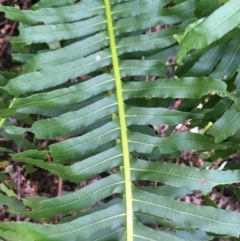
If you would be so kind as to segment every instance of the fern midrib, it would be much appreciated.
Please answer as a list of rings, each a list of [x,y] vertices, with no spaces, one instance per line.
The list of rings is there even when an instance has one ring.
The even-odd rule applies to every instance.
[[[127,241],[133,241],[133,218],[132,195],[132,187],[130,171],[130,163],[128,143],[127,132],[127,128],[126,124],[125,115],[124,102],[122,92],[122,84],[120,75],[118,58],[114,32],[113,23],[110,0],[104,0],[107,20],[108,30],[109,35],[110,47],[112,55],[113,67],[116,85],[117,99],[118,102],[119,118],[121,130],[121,138],[123,155],[124,165],[125,192],[126,206],[126,227]]]

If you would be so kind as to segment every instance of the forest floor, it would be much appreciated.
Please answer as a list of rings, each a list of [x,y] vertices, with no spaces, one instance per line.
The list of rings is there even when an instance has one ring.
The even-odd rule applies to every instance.
[[[62,182],[57,176],[52,175],[41,169],[35,169],[32,173],[23,165],[18,164],[11,162],[10,156],[7,156],[0,152],[0,161],[7,160],[8,164],[2,168],[0,167],[0,172],[8,172],[6,180],[2,180],[6,186],[11,187],[14,192],[18,195],[19,199],[30,196],[36,196],[55,197],[60,195],[66,191],[73,191],[79,189],[88,184],[101,177],[97,176],[83,183],[78,183]],[[232,185],[223,189],[218,188],[214,188],[210,196],[210,200],[203,196],[201,192],[196,192],[181,199],[183,201],[195,204],[196,205],[205,205],[212,201],[220,208],[240,212],[240,204],[233,191],[234,189]],[[6,19],[3,13],[0,12],[0,71],[8,71],[19,65],[11,59],[12,50],[8,37],[18,35],[18,25],[16,22]],[[192,154],[190,153],[185,153],[179,158],[174,161],[180,164],[192,166],[200,166],[204,165],[204,161],[197,156]],[[26,0],[0,0],[0,4],[11,6],[18,5],[23,9],[27,9],[36,1]],[[0,207],[0,221],[17,221],[21,219],[18,216],[7,213],[4,206]],[[230,164],[239,160],[239,156],[234,156],[226,160],[219,160],[211,166],[212,169],[216,169],[225,161]],[[14,151],[19,151],[14,142],[10,142],[0,136],[0,146],[8,147]],[[165,127],[161,126],[159,129],[159,134],[164,135]],[[41,146],[46,146],[50,143],[43,141],[37,144]],[[220,239],[223,240],[230,240],[228,239]],[[179,104],[177,101],[175,105]]]

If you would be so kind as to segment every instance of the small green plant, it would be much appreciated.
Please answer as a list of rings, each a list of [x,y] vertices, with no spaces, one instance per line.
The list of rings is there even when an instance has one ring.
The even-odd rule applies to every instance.
[[[111,174],[79,190],[59,197],[44,199],[30,197],[14,202],[10,196],[1,194],[0,203],[9,206],[11,212],[38,222],[6,222],[0,224],[0,237],[10,241],[64,241],[69,240],[94,241],[191,240],[209,240],[221,236],[238,238],[240,233],[240,214],[207,206],[195,206],[175,199],[200,189],[206,196],[216,186],[240,182],[240,170],[212,170],[169,163],[163,160],[178,158],[185,149],[203,156],[208,163],[239,152],[240,114],[239,98],[240,76],[238,72],[240,61],[240,7],[239,0],[231,0],[224,4],[219,0],[90,0],[42,0],[31,9],[22,11],[17,7],[0,6],[8,18],[19,21],[20,36],[11,38],[14,59],[22,62],[22,74],[17,77],[3,72],[0,80],[1,106],[0,119],[1,135],[15,142],[23,152],[11,154],[11,160],[37,166],[71,182],[82,182],[96,175],[111,170]],[[62,137],[62,141],[50,145],[43,150],[23,137],[25,132],[32,132],[37,140],[49,140]],[[198,127],[203,133],[180,132],[175,134],[171,131],[179,124],[186,125],[190,128]],[[169,125],[169,130],[165,137],[159,137],[149,125],[157,126],[161,124]],[[163,184],[157,187],[134,185],[142,180],[153,181]],[[27,124],[25,128],[14,126],[7,117],[18,119]],[[175,98],[183,99],[176,111],[168,108]],[[176,76],[167,79],[168,70],[177,66]],[[53,223],[51,217],[68,214],[57,223]],[[93,205],[110,196],[112,201],[97,206]],[[159,31],[147,31],[158,24],[165,28]],[[177,55],[177,64],[167,62]],[[39,115],[39,120],[33,122],[31,116]],[[52,158],[52,162],[46,162],[47,155]],[[150,227],[160,227],[157,231]]]

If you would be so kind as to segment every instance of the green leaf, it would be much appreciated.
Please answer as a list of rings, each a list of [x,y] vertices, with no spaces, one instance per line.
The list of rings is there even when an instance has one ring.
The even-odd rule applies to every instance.
[[[55,8],[43,8],[43,3],[40,9],[35,11],[31,11],[27,10],[26,11],[22,11],[17,7],[14,8],[5,6],[1,6],[0,9],[6,13],[6,17],[15,20],[28,24],[33,24],[39,22],[43,22],[46,24],[50,24],[66,22],[71,22],[82,19],[90,17],[99,13],[103,13],[104,9],[102,7],[104,6],[98,1],[94,0],[90,2],[84,1],[80,3],[76,4],[71,4],[70,6],[66,6]],[[45,5],[44,7],[49,7],[52,5],[48,4],[48,6]],[[35,8],[36,10],[36,5]]]
[[[130,150],[133,151],[145,153],[151,153],[154,147],[158,147],[161,153],[169,153],[174,152],[178,150],[195,150],[193,149],[201,150],[205,150],[222,148],[224,149],[231,148],[229,147],[238,149],[238,145],[234,145],[233,143],[227,143],[215,144],[213,139],[199,134],[183,132],[178,134],[163,138],[157,137],[153,137],[146,143],[145,141],[148,136],[143,134],[137,133],[129,133],[129,140]],[[172,142],[175,145],[171,145]]]
[[[141,189],[148,192],[163,196],[171,197],[172,198],[176,198],[183,197],[187,195],[192,193],[192,191],[184,188],[179,188],[166,185],[158,187],[138,187]]]
[[[93,78],[86,82],[76,84],[67,88],[63,88],[51,91],[44,93],[34,94],[26,98],[20,98],[12,100],[12,107],[1,111],[1,117],[6,117],[16,112],[17,109],[22,109],[27,107],[36,106],[36,102],[38,107],[45,107],[51,110],[51,108],[55,108],[73,104],[77,102],[85,100],[89,98],[93,95],[96,95],[103,92],[108,90],[108,88],[113,88],[114,84],[113,80],[114,80],[113,76],[108,74],[104,74],[97,77]]]
[[[230,42],[227,49],[220,62],[217,66],[213,73],[210,76],[214,78],[224,79],[228,79],[232,77],[235,73],[237,70],[239,65],[237,64],[240,60],[240,46],[239,42],[240,38],[238,37],[237,37],[230,41]]]
[[[183,58],[190,50],[195,49],[201,49],[209,45],[222,37],[230,31],[240,23],[240,16],[239,18],[240,9],[238,0],[232,0],[227,2],[224,6],[222,6],[215,11],[208,17],[203,21],[202,21],[196,25],[184,35],[183,39],[181,39],[181,48],[178,54],[178,63],[182,63]]]
[[[33,10],[39,9],[45,7],[51,7],[65,5],[71,4],[74,2],[71,0],[63,0],[53,1],[49,2],[48,0],[41,0],[37,3],[35,4],[30,8]]]
[[[123,178],[120,174],[115,174],[101,180],[88,186],[73,193],[68,194],[63,196],[49,199],[38,202],[37,206],[32,206],[33,209],[29,212],[25,212],[20,214],[22,215],[36,219],[51,217],[58,214],[67,214],[72,211],[78,211],[83,210],[92,206],[96,202],[109,196],[114,193],[120,192],[123,190],[124,184]],[[89,193],[89,195],[85,194]]]
[[[184,188],[190,190],[200,190],[206,193],[210,192],[214,186],[236,182],[239,182],[239,171],[225,171],[207,170],[173,164],[167,163],[143,161],[137,160],[139,161],[132,161],[133,163],[131,168],[133,180],[146,180],[155,181],[167,184],[172,186]]]
[[[195,12],[197,16],[198,17],[202,17],[209,14],[213,12],[221,6],[221,1],[219,0],[200,0]],[[207,8],[205,7],[208,6]]]
[[[240,112],[237,111],[234,105],[231,105],[231,107],[227,109],[225,113],[211,126],[207,132],[207,134],[214,136],[216,142],[218,143],[226,139],[236,133],[239,128],[240,114]]]
[[[65,166],[55,163],[48,163],[44,161],[28,157],[27,153],[23,151],[21,155],[17,154],[13,156],[13,161],[22,161],[39,167],[47,170],[59,176],[64,180],[68,180],[73,182],[77,182],[84,181],[92,177],[100,172],[106,171],[110,168],[113,168],[121,164],[122,156],[121,152],[120,147],[116,148],[110,149],[99,154],[93,156],[75,164],[71,166]]]
[[[194,230],[192,231],[188,231],[190,232],[184,231],[179,231],[175,233],[171,233],[174,235],[175,235],[180,238],[184,240],[188,240],[201,241],[205,241],[212,240],[212,237],[208,236],[205,232],[198,230]]]
[[[91,215],[80,218],[67,224],[61,224],[57,225],[45,226],[38,224],[19,222],[13,226],[9,226],[8,223],[2,223],[0,229],[0,233],[1,237],[10,239],[11,240],[27,241],[38,240],[51,240],[62,241],[71,238],[72,240],[83,239],[89,238],[92,234],[92,230],[95,230],[95,233],[97,233],[107,229],[110,230],[122,225],[124,223],[125,213],[123,208],[121,204],[108,208],[107,210],[96,212],[95,215],[96,218],[94,222],[91,218]]]
[[[3,205],[7,206],[8,207],[8,211],[11,213],[19,213],[28,211],[25,209],[27,208],[25,208],[20,200],[16,200],[18,199],[12,197],[6,196],[0,193],[0,204]]]
[[[147,212],[154,215],[160,215],[164,217],[179,223],[187,227],[192,229],[198,227],[200,230],[214,232],[219,234],[232,235],[238,237],[239,235],[239,216],[237,213],[229,211],[216,209],[211,207],[203,207],[196,206],[178,201],[173,200],[167,197],[159,196],[141,191],[140,190],[136,190],[133,197],[134,205],[135,209],[141,212]],[[217,228],[221,226],[221,230]]]
[[[16,197],[16,194],[11,190],[3,183],[0,183],[0,190],[5,193],[6,193],[7,197]]]
[[[223,43],[205,52],[200,58],[194,65],[194,66],[189,69],[183,76],[185,77],[192,76],[208,76],[211,72],[215,66],[217,62],[221,59],[223,55],[226,50],[227,46],[229,46],[229,44],[227,43]]]
[[[198,78],[194,78],[188,77],[189,78],[171,79],[165,80],[163,79],[156,81],[148,83],[148,82],[135,83],[131,82],[125,84],[123,91],[124,97],[125,99],[135,97],[160,97],[164,98],[168,97],[177,98],[199,98],[209,93],[214,92],[223,97],[227,95],[226,90],[226,84],[220,80],[202,77]]]
[[[47,69],[42,70],[38,72],[31,73],[11,79],[8,83],[4,88],[6,90],[10,93],[14,95],[18,95],[22,93],[26,93],[45,89],[59,85],[67,81],[67,79],[74,78],[85,74],[89,71],[90,72],[95,71],[96,69],[104,67],[110,63],[110,59],[111,55],[106,51],[101,51],[97,53],[89,56],[89,57],[72,62],[61,65],[51,69],[51,72]],[[35,85],[35,81],[41,82],[41,85]],[[100,59],[96,58],[100,55]]]

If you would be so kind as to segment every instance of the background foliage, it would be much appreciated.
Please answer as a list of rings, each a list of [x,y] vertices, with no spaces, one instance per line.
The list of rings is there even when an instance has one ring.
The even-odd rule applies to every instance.
[[[46,170],[69,182],[83,182],[99,174],[98,180],[78,190],[52,198],[40,197],[29,197],[17,199],[15,193],[2,183],[0,203],[8,207],[8,211],[26,219],[21,222],[6,222],[0,224],[0,238],[12,241],[79,240],[172,240],[212,240],[214,236],[233,237],[238,240],[240,229],[240,215],[236,212],[218,209],[207,197],[212,188],[218,186],[223,187],[240,181],[239,164],[228,166],[222,165],[218,171],[210,167],[219,159],[238,153],[240,140],[239,121],[239,98],[240,76],[238,72],[240,60],[239,36],[240,8],[239,0],[224,1],[216,0],[131,0],[91,0],[62,0],[54,1],[42,0],[29,10],[21,10],[17,7],[0,6],[8,18],[19,21],[20,36],[12,38],[13,58],[23,64],[20,73],[1,72],[0,135],[17,144],[20,152],[16,153],[4,146],[0,148],[1,152],[9,153],[12,162],[25,163],[29,171],[35,166]],[[179,157],[183,151],[190,151],[204,159],[205,165],[201,167],[184,166],[170,161]],[[196,190],[202,191],[208,201],[205,207],[182,202],[179,198]],[[198,133],[187,131],[175,131],[179,124],[190,129],[197,128]],[[159,125],[168,125],[166,135],[160,136]],[[42,148],[37,143],[45,139],[50,144]],[[173,109],[176,98],[181,99],[181,104]],[[234,191],[239,197],[239,188]],[[4,172],[0,177],[4,181]]]

